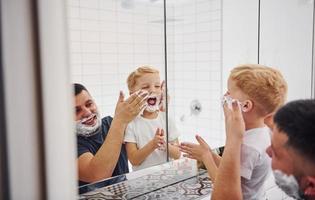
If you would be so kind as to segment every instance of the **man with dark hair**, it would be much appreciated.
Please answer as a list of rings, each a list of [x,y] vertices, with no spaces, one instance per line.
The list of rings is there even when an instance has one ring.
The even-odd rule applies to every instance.
[[[278,186],[288,194],[288,195],[298,199],[315,199],[315,100],[297,100],[299,101],[294,101],[287,104],[278,111],[274,117],[274,124],[271,145],[267,150],[268,155],[272,158],[272,167],[274,171],[275,179]]]
[[[128,172],[128,165],[125,147],[123,144],[124,132],[128,123],[135,118],[145,105],[146,94],[142,93],[141,91],[131,95],[128,99],[124,100],[124,96],[121,91],[119,97],[116,107],[114,118],[108,116],[101,119],[96,105],[88,91],[83,85],[74,83],[75,97],[76,129],[78,149],[79,186],[84,185],[85,184]]]

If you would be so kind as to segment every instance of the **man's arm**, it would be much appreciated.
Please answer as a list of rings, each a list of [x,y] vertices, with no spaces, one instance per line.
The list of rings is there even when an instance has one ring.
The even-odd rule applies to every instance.
[[[235,200],[242,199],[241,181],[240,174],[240,161],[241,147],[243,135],[245,131],[245,127],[242,115],[239,106],[237,102],[232,102],[232,110],[229,109],[225,103],[224,109],[226,129],[226,133],[227,137],[224,151],[217,173],[216,180],[214,183],[214,187],[211,199],[214,200],[224,200],[231,199]]]
[[[79,166],[79,180],[86,182],[94,182],[98,180],[104,179],[112,176],[113,171],[117,163],[120,154],[123,137],[123,135],[126,125],[121,123],[114,119],[113,119],[108,133],[106,139],[100,148],[94,156],[91,152],[84,153],[78,158]]]
[[[86,182],[92,182],[100,180],[106,178],[111,177],[120,155],[121,147],[124,135],[124,132],[128,123],[140,112],[144,105],[144,100],[146,96],[139,95],[135,93],[131,96],[125,101],[122,93],[120,93],[119,99],[116,106],[115,115],[112,122],[105,141],[95,155],[89,152],[82,154],[78,159],[79,176],[79,180]]]

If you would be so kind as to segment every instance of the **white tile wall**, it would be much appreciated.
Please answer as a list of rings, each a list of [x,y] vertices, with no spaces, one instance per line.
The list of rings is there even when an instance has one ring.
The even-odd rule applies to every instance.
[[[88,89],[95,99],[100,110],[102,116],[113,115],[119,92],[121,90],[128,94],[126,83],[127,76],[133,70],[140,65],[148,64],[160,69],[161,75],[164,80],[164,47],[163,24],[154,22],[163,20],[163,5],[159,2],[132,1],[134,4],[121,0],[68,0],[68,17],[70,57],[73,82],[78,82],[84,84]]]
[[[167,11],[168,18],[173,20],[167,23],[168,59],[169,85],[169,91],[171,96],[170,109],[170,115],[174,118],[182,134],[181,140],[186,141],[195,141],[194,136],[196,134],[202,135],[212,148],[224,145],[222,114],[220,99],[223,92],[222,88],[221,67],[221,15],[222,9],[220,0],[197,0],[195,1],[187,1],[180,3],[169,5]],[[190,106],[191,101],[197,99],[202,103],[202,112],[197,116],[191,115]]]

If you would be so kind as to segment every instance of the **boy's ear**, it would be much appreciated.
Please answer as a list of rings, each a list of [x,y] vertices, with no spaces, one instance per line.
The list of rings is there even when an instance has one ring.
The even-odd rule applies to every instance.
[[[274,115],[274,113],[271,113],[267,115],[264,119],[264,123],[271,129],[273,129],[274,123],[273,119]]]
[[[247,112],[248,112],[253,109],[253,102],[251,100],[247,100],[243,102],[241,107],[242,111],[246,113]]]

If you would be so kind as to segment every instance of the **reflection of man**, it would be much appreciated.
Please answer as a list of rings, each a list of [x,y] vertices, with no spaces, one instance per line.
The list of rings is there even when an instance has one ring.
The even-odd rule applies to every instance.
[[[271,141],[271,145],[267,150],[268,155],[272,158],[272,167],[274,171],[276,184],[288,195],[297,199],[315,199],[315,109],[315,100],[299,100],[287,104],[283,107],[275,114],[274,121],[273,133]],[[226,118],[227,140],[225,149],[214,186],[212,199],[242,199],[239,175],[240,173],[240,157],[235,155],[240,154],[240,148],[242,141],[242,135],[244,132],[244,124],[240,110],[235,101],[231,111],[225,106],[224,110]]]
[[[125,146],[122,144],[124,135],[124,131],[128,123],[140,112],[146,102],[143,101],[146,97],[140,93],[136,93],[124,101],[124,97],[121,92],[117,103],[114,118],[108,117],[101,118],[94,101],[85,87],[80,84],[74,84],[75,92],[76,131],[77,132],[78,154],[79,181],[80,186],[90,182],[94,182],[106,178],[128,172],[128,166]]]

